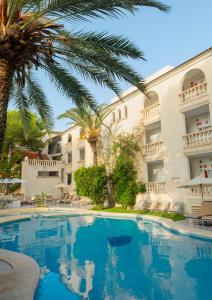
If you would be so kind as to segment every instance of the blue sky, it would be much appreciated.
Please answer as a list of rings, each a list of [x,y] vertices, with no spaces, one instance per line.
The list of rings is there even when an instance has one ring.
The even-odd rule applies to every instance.
[[[128,61],[144,78],[166,65],[177,65],[204,50],[212,46],[212,19],[211,15],[212,9],[212,0],[204,0],[200,1],[194,0],[163,0],[163,2],[168,4],[173,8],[169,14],[165,14],[151,8],[145,8],[141,9],[134,15],[128,15],[124,18],[117,20],[112,19],[100,20],[94,20],[89,23],[81,23],[75,26],[75,30],[83,29],[86,31],[90,30],[97,31],[107,31],[111,33],[123,35],[129,38],[142,49],[147,60],[146,62],[138,61]],[[39,74],[39,79],[45,90],[49,100],[53,108],[55,117],[72,107],[72,101],[63,97],[57,92],[55,88],[44,75]],[[114,95],[110,90],[99,87],[89,83],[86,83],[94,95],[98,102],[109,102]],[[55,130],[63,130],[67,128],[67,120],[55,121]],[[122,83],[123,90],[130,87]]]

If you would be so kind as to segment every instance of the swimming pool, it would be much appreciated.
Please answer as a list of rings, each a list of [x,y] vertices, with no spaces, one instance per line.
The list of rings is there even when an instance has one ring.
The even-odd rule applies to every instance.
[[[38,216],[29,220],[5,224],[0,226],[0,248],[21,252],[34,258],[41,267],[41,279],[35,295],[35,300],[72,300],[78,299],[101,300],[110,300],[114,299],[121,300],[171,300],[212,300],[212,242],[174,234],[157,224],[140,221],[126,220],[89,216],[80,216],[46,217]]]

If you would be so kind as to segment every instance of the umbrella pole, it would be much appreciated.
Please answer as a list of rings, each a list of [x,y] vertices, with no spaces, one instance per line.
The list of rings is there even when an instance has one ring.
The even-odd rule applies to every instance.
[[[200,184],[201,193],[202,199],[202,203],[204,199],[203,186],[204,185]]]

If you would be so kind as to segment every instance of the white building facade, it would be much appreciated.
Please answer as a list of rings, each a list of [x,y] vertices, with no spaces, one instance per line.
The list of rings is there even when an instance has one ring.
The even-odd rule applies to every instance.
[[[113,99],[110,105],[111,113],[106,120],[107,125],[111,125],[114,134],[137,131],[141,133],[141,150],[139,156],[140,180],[146,183],[147,189],[145,197],[151,201],[164,200],[184,202],[184,210],[189,211],[191,206],[199,204],[201,200],[199,189],[186,190],[177,188],[188,180],[203,173],[207,177],[212,177],[212,77],[212,47],[187,61],[177,67],[168,66],[146,79],[147,95],[142,94],[137,88],[133,88],[121,95],[121,99]],[[58,173],[57,181],[64,182],[70,186],[70,191],[74,192],[73,172],[81,166],[90,166],[92,162],[92,153],[89,144],[80,138],[80,127],[74,126],[58,135],[60,147],[55,147],[56,155],[49,154],[49,145],[44,151],[53,160],[59,158],[54,168]],[[23,179],[28,180],[30,170],[26,176],[28,166],[24,161],[22,171]],[[204,190],[206,199],[212,197],[212,192],[210,188]],[[38,186],[38,174],[33,179],[34,185]],[[48,185],[52,179],[51,188],[53,184],[53,177],[48,179]],[[32,193],[29,187],[27,194]],[[37,169],[35,173],[40,171]]]

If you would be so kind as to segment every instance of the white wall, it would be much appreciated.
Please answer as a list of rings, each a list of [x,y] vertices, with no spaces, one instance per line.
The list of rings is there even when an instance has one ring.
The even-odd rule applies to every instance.
[[[160,122],[148,124],[145,129],[144,142],[148,143],[156,141],[159,136],[163,143],[163,151],[164,149],[163,160],[164,179],[166,182],[166,193],[165,198],[171,201],[187,201],[187,194],[185,190],[177,188],[193,176],[198,173],[195,166],[195,159],[196,153],[201,154],[204,149],[196,150],[191,161],[192,154],[185,154],[185,142],[183,137],[187,132],[191,132],[195,130],[195,123],[197,118],[203,121],[208,120],[210,123],[212,110],[212,51],[210,50],[190,60],[175,69],[170,67],[161,73],[154,75],[147,80],[147,92],[156,92],[160,105]],[[115,136],[124,132],[130,132],[137,128],[137,130],[143,131],[143,116],[145,96],[134,87],[129,91],[123,93],[121,101],[116,98],[109,107],[111,108],[111,113],[105,120],[106,125],[110,126],[113,119],[113,113],[115,113],[115,123],[112,124],[112,131]],[[87,142],[79,142],[80,129],[75,125],[62,133],[61,140],[63,160],[66,160],[68,152],[72,151],[72,165],[66,165],[66,172],[74,172],[79,166],[79,147],[85,147],[85,166],[92,166],[92,150]],[[187,76],[188,72],[195,69],[199,69],[203,71],[207,82],[207,91],[208,97],[195,100],[191,105],[189,104],[184,108],[182,108],[180,95],[182,92],[182,88],[185,76]],[[154,164],[156,161],[145,162],[141,150],[140,157],[140,161],[142,168],[142,180],[148,180],[148,164]],[[68,134],[72,134],[72,144],[67,145]],[[148,197],[155,199],[161,198],[161,195],[153,194]],[[210,152],[203,154],[210,158],[212,157],[212,146]],[[186,84],[188,88],[193,79],[189,77]],[[194,164],[191,175],[189,161]],[[127,117],[125,117],[125,105],[128,111]],[[119,111],[121,111],[121,120],[119,120]],[[202,108],[207,105],[207,112]],[[74,187],[74,184],[70,189]]]
[[[22,179],[26,181],[25,183],[22,183],[21,188],[22,192],[27,198],[31,196],[32,194],[34,195],[38,195],[42,192],[43,192],[50,195],[60,195],[60,190],[55,187],[55,185],[59,184],[61,181],[61,171],[65,166],[62,162],[58,162],[57,161],[56,166],[30,166],[27,160],[22,163]],[[38,171],[58,171],[59,176],[57,177],[38,177]]]

